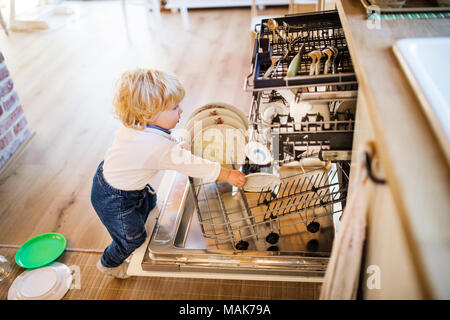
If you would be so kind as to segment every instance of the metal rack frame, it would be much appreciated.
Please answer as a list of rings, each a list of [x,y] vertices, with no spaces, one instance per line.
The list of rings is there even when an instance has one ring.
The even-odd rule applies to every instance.
[[[280,184],[272,189],[264,189],[257,193],[248,193],[224,183],[201,183],[197,179],[189,178],[189,182],[203,236],[206,239],[214,241],[218,244],[229,242],[236,251],[248,249],[248,240],[258,239],[265,235],[267,243],[275,244],[284,228],[303,223],[308,231],[313,233],[317,232],[320,225],[315,221],[319,218],[342,212],[346,200],[348,181],[348,174],[342,163],[337,163],[328,171],[316,169],[283,178]]]
[[[339,157],[329,158],[321,152],[315,156],[320,156],[322,160],[330,160],[335,161],[346,160],[350,160],[353,140],[353,133],[355,125],[355,115],[349,112],[338,112],[335,107],[330,102],[330,121],[326,121],[318,114],[306,114],[306,119],[300,123],[295,123],[293,118],[289,115],[286,123],[282,125],[278,116],[276,116],[271,124],[263,123],[259,111],[261,104],[269,103],[281,100],[284,104],[288,104],[274,89],[270,93],[266,91],[259,91],[254,93],[249,118],[257,132],[260,126],[271,129],[271,141],[268,142],[277,164],[281,166],[292,161],[297,161],[305,157],[312,156],[308,151],[302,153],[297,151],[300,148],[307,149],[320,147],[321,150],[334,151],[340,153]],[[309,121],[310,117],[315,117],[316,121]]]
[[[189,183],[203,237],[219,246],[222,244],[231,245],[235,252],[248,249],[250,241],[260,241],[263,236],[269,244],[276,244],[282,232],[288,232],[290,227],[304,224],[307,232],[316,233],[320,227],[318,219],[342,212],[345,206],[349,177],[354,125],[354,115],[340,114],[330,107],[330,122],[320,118],[320,113],[305,116],[317,116],[316,121],[303,120],[297,124],[289,115],[287,123],[281,124],[277,115],[270,124],[264,123],[265,128],[270,127],[270,138],[267,142],[274,156],[273,166],[281,166],[292,160],[297,160],[306,155],[303,151],[296,155],[296,147],[320,147],[319,156],[324,160],[324,152],[345,152],[341,154],[327,155],[332,163],[331,167],[316,169],[281,178],[281,183],[272,189],[262,190],[258,194],[245,192],[226,183],[202,183],[197,179],[189,178]],[[253,97],[249,120],[254,129],[263,124],[259,112],[260,104],[281,100],[285,105],[293,102],[284,100],[278,89],[291,89],[295,96],[295,101],[335,101],[356,100],[358,86],[345,37],[337,11],[328,11],[275,18],[278,24],[288,23],[283,27],[286,34],[285,38],[276,37],[277,32],[268,29],[267,24],[268,19],[262,20],[254,48],[251,73],[246,78],[244,87],[246,91],[253,91]],[[309,75],[311,60],[307,54],[311,50],[322,50],[331,46],[338,49],[329,74]],[[297,76],[292,77],[286,76],[289,65],[301,47],[303,51]],[[279,65],[275,66],[272,56],[278,56]],[[274,72],[267,77],[270,67]]]

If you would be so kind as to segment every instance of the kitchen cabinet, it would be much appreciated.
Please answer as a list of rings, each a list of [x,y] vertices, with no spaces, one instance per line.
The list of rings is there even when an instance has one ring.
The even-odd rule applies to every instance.
[[[369,199],[368,210],[368,224],[364,259],[361,268],[360,298],[367,299],[423,299],[424,297],[414,265],[414,261],[410,253],[405,233],[399,219],[399,213],[394,201],[392,192],[388,183],[383,185],[379,184],[374,186],[372,195]],[[358,96],[353,150],[360,150],[365,143],[369,141],[375,142],[375,148],[379,149],[373,129],[373,125],[368,112],[366,98],[361,90]],[[373,164],[374,176],[384,179],[386,174],[378,160],[378,165]],[[352,162],[355,166],[360,159],[358,152],[353,152]],[[353,175],[350,179],[349,195],[354,190],[353,186],[354,182]]]
[[[368,290],[365,283],[361,283],[362,296],[368,298],[429,298],[448,299],[450,295],[450,278],[447,273],[450,262],[450,243],[449,239],[450,221],[448,214],[450,210],[450,179],[449,162],[424,113],[417,97],[393,52],[392,47],[397,40],[404,38],[450,36],[450,21],[446,19],[419,19],[395,21],[368,21],[366,12],[359,1],[340,0],[336,2],[349,46],[358,80],[360,96],[357,107],[365,106],[366,118],[370,118],[371,130],[363,132],[376,142],[378,156],[383,172],[381,176],[387,179],[388,185],[379,189],[372,205],[368,230],[366,268],[370,265],[379,265],[381,269],[381,290]],[[391,247],[397,254],[390,253]]]

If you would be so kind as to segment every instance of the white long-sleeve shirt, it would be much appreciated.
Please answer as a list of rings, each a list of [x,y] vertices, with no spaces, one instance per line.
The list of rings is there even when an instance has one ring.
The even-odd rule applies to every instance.
[[[176,141],[167,133],[155,128],[146,128],[142,131],[129,128],[122,125],[117,132],[112,145],[107,151],[104,159],[103,170],[103,174],[107,182],[114,188],[127,191],[134,190],[142,190],[148,183],[153,187],[158,184],[159,179],[157,173],[163,170],[175,170],[189,176],[203,179],[203,182],[210,182],[214,181],[218,178],[221,168],[220,163],[211,161],[194,156],[191,152],[182,148],[180,144]]]

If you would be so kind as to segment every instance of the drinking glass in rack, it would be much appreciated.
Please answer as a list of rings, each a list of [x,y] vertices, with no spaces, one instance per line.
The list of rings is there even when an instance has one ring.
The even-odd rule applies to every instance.
[[[0,282],[8,278],[12,271],[12,267],[11,264],[7,258],[1,255],[0,256]]]

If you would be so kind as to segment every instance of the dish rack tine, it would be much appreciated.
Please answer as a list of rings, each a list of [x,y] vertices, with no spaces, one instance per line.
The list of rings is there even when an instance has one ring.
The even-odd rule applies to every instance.
[[[302,179],[300,178],[299,178],[296,186],[294,190],[293,195],[296,194],[296,193],[298,186],[300,183]]]
[[[292,203],[294,199],[290,198],[292,199],[288,200],[287,205],[281,214],[283,216],[288,208],[288,207],[290,204],[291,201]],[[289,206],[289,211],[291,209]]]
[[[302,206],[301,204],[303,200],[304,195],[302,195],[298,204],[296,207],[296,212],[297,210],[301,218],[303,218],[302,215],[302,209],[301,211]],[[300,206],[300,211],[298,207]],[[307,196],[305,199],[306,201]]]
[[[282,197],[284,197],[285,193],[286,190],[289,185],[289,181],[288,181],[284,184],[284,188],[281,192],[281,189],[280,192],[277,194],[281,194]]]
[[[305,192],[311,191],[313,189],[309,188],[310,186],[311,185],[312,185],[311,177],[306,176],[305,178],[305,182],[307,183],[305,188]]]
[[[327,199],[326,201],[328,202],[330,199],[330,195],[331,197],[332,190],[329,189],[331,188],[327,188],[325,194],[326,195],[328,195],[326,199]]]
[[[303,179],[302,179],[303,181],[299,191],[300,193],[305,192],[301,190],[307,190],[308,182],[308,178],[307,176]],[[306,182],[306,186],[305,184]]]
[[[310,204],[313,198],[313,194],[312,193],[308,193],[305,199],[306,207],[309,208],[310,206]],[[309,199],[310,198],[312,199]]]
[[[323,205],[327,202],[323,200],[325,199],[328,192],[329,192],[329,188],[325,188],[327,189],[322,189],[318,191],[318,194],[319,196],[316,202],[315,201],[315,205],[319,204]]]
[[[272,209],[270,207],[271,203],[268,203],[268,206],[266,203],[267,208],[266,213],[265,211],[263,221],[265,221],[269,220],[272,214],[272,211],[275,207],[276,204],[273,205]]]
[[[241,198],[244,204],[245,209],[248,217],[249,217],[251,224],[252,233],[255,234],[256,238],[257,240],[258,238],[258,234],[255,230],[254,227],[255,223],[255,219],[252,214],[248,204],[247,199],[242,189],[243,188],[238,188]]]
[[[268,211],[269,214],[267,218],[266,219],[266,220],[270,220],[274,218],[275,218],[275,212],[277,209],[277,203],[275,203],[272,209]]]
[[[233,248],[236,249],[235,246],[235,240],[233,231],[230,228],[230,223],[226,209],[219,191],[219,187],[217,182],[216,180],[215,185],[216,186],[215,190],[218,197],[219,203],[222,210],[223,215],[227,223],[226,222],[226,227],[228,231],[231,238]]]
[[[265,204],[268,208],[273,199],[276,199],[277,195],[273,190],[271,192],[270,187],[267,187],[267,191],[263,188],[260,192],[258,199],[258,205],[259,205]],[[262,202],[259,201],[261,197],[264,193],[264,198]],[[269,195],[271,199],[267,200],[267,198]],[[281,187],[281,184],[280,185]]]
[[[280,202],[274,202],[273,207],[271,210],[269,206],[268,214],[269,213],[270,213],[267,219],[265,214],[265,219],[267,220],[271,219],[275,219],[277,216],[277,210],[280,208],[281,204]],[[278,204],[278,208],[277,206]]]
[[[270,202],[267,201],[267,196],[269,192],[270,192],[269,187],[268,187],[266,192],[265,193],[263,188],[262,191],[261,190],[260,195],[263,195],[264,194],[264,197],[261,203],[261,204],[265,204],[268,208],[270,203]]]
[[[295,185],[296,181],[294,181],[296,180],[292,181],[291,187],[288,192],[288,196],[292,195],[294,193],[291,193],[291,191],[294,190],[295,193],[295,188],[293,189],[294,185]]]
[[[198,195],[196,192],[193,178],[191,177],[189,177],[189,183],[191,191],[192,196],[194,199],[194,204],[198,213],[200,213],[201,212],[199,207],[198,200]],[[200,220],[200,224],[202,231],[202,233],[205,234],[206,232],[204,228],[203,223],[202,224]]]
[[[275,218],[277,218],[279,214],[280,208],[281,208],[284,201],[284,198],[283,200],[278,202],[278,206],[276,210]]]
[[[307,194],[305,197],[305,195],[301,195],[299,201],[298,200],[297,204],[295,208],[295,211],[299,213],[300,217],[303,218],[301,212],[302,212],[301,207],[302,209],[302,203],[304,200],[303,201],[304,196],[306,201],[307,198]],[[300,210],[299,208],[300,206]]]
[[[315,180],[314,182],[314,186],[317,191],[318,187],[316,187],[317,184],[316,183],[318,179],[319,181],[318,185],[320,186],[323,178],[326,173],[327,172],[322,172],[322,175],[321,175],[319,180],[319,175],[317,175]]]
[[[205,198],[208,215],[208,218],[210,222],[209,226],[210,225],[212,229],[214,234],[218,234],[217,233],[214,226],[214,220],[212,216],[211,209],[209,203],[209,199],[206,192],[206,185],[203,185],[202,190],[203,188],[203,193]],[[204,227],[204,223],[202,223],[202,227]],[[200,189],[199,192],[200,194]]]
[[[311,190],[312,192],[316,192],[317,191],[316,184],[318,177],[318,175],[313,175],[315,176],[311,178]]]
[[[260,200],[263,193],[262,191],[261,191],[258,196],[257,204],[260,204]]]

